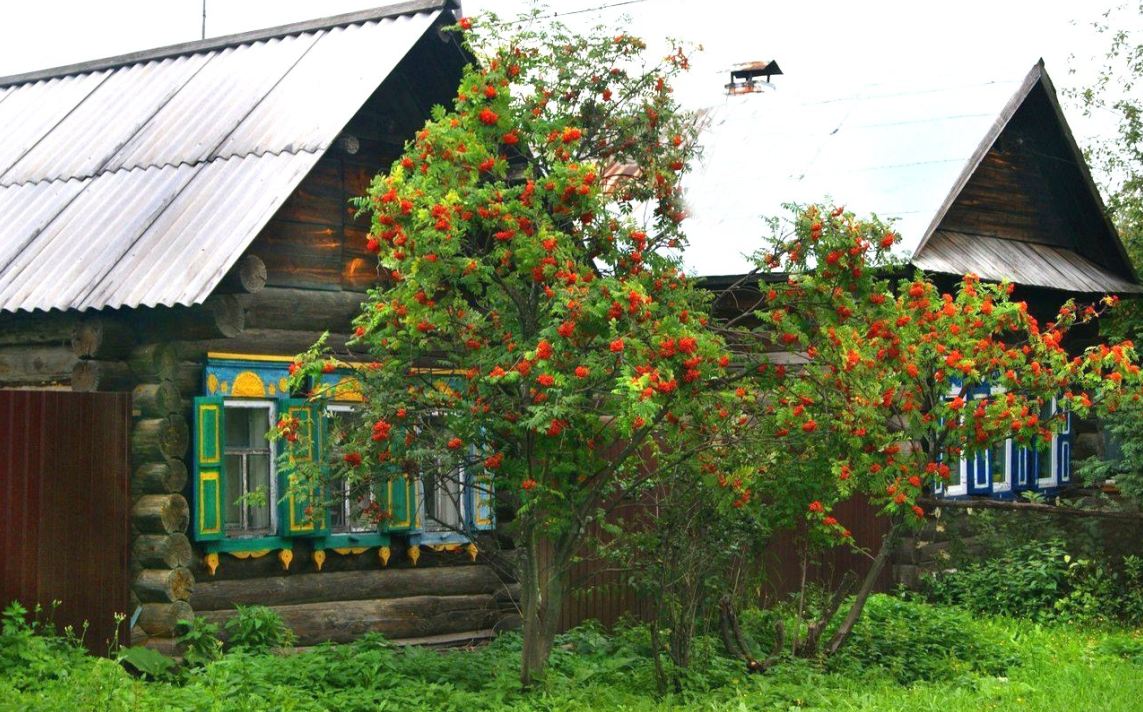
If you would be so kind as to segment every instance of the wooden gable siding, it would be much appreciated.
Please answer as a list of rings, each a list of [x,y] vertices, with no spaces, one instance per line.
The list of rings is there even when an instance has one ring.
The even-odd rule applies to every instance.
[[[364,249],[370,224],[366,217],[357,217],[350,199],[364,195],[374,175],[388,170],[408,139],[422,126],[434,104],[448,104],[454,95],[464,58],[456,51],[442,51],[436,33],[430,32],[422,38],[343,130],[343,136],[352,136],[359,144],[354,154],[338,143],[330,149],[246,250],[266,262],[267,286],[313,290],[363,292],[380,281],[375,258]]]
[[[1035,86],[995,142],[946,214],[938,229],[945,231],[1001,238],[1067,248],[1118,274],[1123,274],[1119,258],[1107,239],[1107,226],[1098,204],[1092,200],[1083,171],[1069,145],[1064,128],[1057,119],[1045,86]]]

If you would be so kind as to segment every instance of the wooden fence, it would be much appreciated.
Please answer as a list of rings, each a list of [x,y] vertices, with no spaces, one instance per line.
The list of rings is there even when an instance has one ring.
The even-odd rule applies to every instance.
[[[650,602],[642,599],[629,587],[624,585],[622,572],[611,569],[609,563],[595,559],[586,559],[572,567],[572,589],[564,599],[560,630],[567,630],[593,618],[610,627],[625,614],[644,619],[650,615]],[[888,522],[876,515],[876,511],[864,498],[856,498],[834,507],[833,514],[851,530],[858,550],[841,547],[812,554],[806,572],[807,582],[828,587],[836,586],[848,571],[864,578],[888,528]],[[776,535],[766,548],[758,565],[765,575],[757,577],[761,584],[751,593],[761,605],[768,605],[801,589],[804,554],[804,539],[798,531],[785,531]],[[887,565],[882,571],[876,591],[890,590],[892,578],[891,567]],[[602,532],[596,524],[589,536],[597,536]]]
[[[87,622],[89,626],[83,642],[94,652],[106,654],[109,642],[116,634],[114,614],[128,614],[129,459],[130,394],[41,391],[0,391],[0,535],[0,606],[17,600],[30,609],[39,603],[48,613],[54,601],[60,602],[51,619],[60,630],[69,625],[79,634]],[[128,628],[125,623],[118,633],[123,636]]]

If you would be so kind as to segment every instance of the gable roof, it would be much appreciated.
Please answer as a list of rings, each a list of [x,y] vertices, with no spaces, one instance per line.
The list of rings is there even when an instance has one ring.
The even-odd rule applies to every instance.
[[[340,131],[413,46],[453,4],[450,0],[422,0],[373,10],[0,79],[0,305],[0,311],[187,305],[203,302],[274,213],[336,139]]]
[[[839,97],[799,97],[783,84],[763,93],[724,97],[722,103],[707,110],[701,164],[685,183],[689,215],[685,225],[692,244],[687,266],[704,275],[746,272],[753,266],[740,253],[760,246],[759,237],[770,233],[762,218],[788,216],[782,204],[818,202],[828,199],[862,213],[892,219],[902,238],[902,250],[913,255],[917,267],[959,275],[972,271],[990,279],[1003,279],[1073,291],[1141,291],[1066,122],[1042,63],[1038,63],[1022,79],[969,83],[876,86]],[[1046,171],[1068,182],[1072,213],[1085,215],[1081,225],[1071,221],[1068,243],[1048,247],[990,231],[954,242],[930,240],[954,207],[972,211],[959,197],[1019,112],[1030,113],[1057,135],[1052,138],[1053,161]]]

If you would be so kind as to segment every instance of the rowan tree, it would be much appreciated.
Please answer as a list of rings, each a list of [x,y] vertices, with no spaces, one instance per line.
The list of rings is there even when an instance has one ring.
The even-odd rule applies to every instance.
[[[348,435],[340,476],[357,483],[413,475],[429,461],[442,475],[463,473],[516,509],[499,530],[512,536],[522,554],[520,572],[524,638],[522,680],[528,686],[542,672],[553,642],[570,567],[590,527],[617,501],[653,481],[657,472],[645,463],[686,457],[694,441],[680,441],[681,423],[704,420],[718,394],[727,361],[721,339],[707,328],[707,296],[679,268],[684,242],[679,180],[694,150],[695,124],[672,97],[671,80],[688,65],[681,49],[660,62],[647,62],[642,41],[626,34],[576,33],[537,20],[510,34],[493,18],[460,21],[465,43],[480,62],[465,69],[453,107],[437,109],[389,172],[376,178],[360,207],[373,218],[367,248],[376,254],[386,282],[370,292],[356,323],[355,341],[374,361],[359,374],[365,399],[361,426]],[[341,364],[320,345],[299,361],[295,379]]]
[[[1040,325],[1022,301],[1013,300],[1011,284],[984,283],[969,274],[950,292],[941,292],[933,281],[894,260],[891,253],[899,238],[885,223],[860,219],[841,208],[811,206],[798,210],[792,231],[759,257],[759,270],[782,270],[788,279],[761,288],[755,313],[759,326],[749,330],[730,326],[737,359],[759,374],[757,393],[741,393],[754,410],[748,417],[756,431],[748,442],[777,445],[781,458],[757,458],[763,463],[745,483],[762,502],[800,508],[820,535],[839,544],[851,543],[850,531],[830,512],[838,502],[863,493],[892,521],[890,530],[843,621],[824,651],[831,654],[843,643],[874,586],[900,527],[919,524],[926,514],[917,500],[947,478],[960,460],[1013,439],[1016,444],[1043,449],[1068,417],[1111,412],[1139,400],[1141,377],[1131,342],[1093,346],[1080,355],[1070,355],[1063,343],[1070,328],[1096,318],[1116,301],[1110,297],[1095,305],[1064,303],[1056,320]],[[839,594],[797,645],[804,654],[819,653],[821,636],[845,598]],[[758,356],[768,350],[784,353],[782,358]]]

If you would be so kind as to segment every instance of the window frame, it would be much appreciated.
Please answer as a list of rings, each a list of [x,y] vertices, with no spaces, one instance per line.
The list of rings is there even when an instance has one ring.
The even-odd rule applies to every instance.
[[[224,521],[223,528],[226,539],[259,539],[278,535],[279,520],[278,505],[279,494],[277,460],[280,454],[277,444],[268,440],[266,452],[269,460],[269,492],[267,493],[269,513],[269,528],[253,530],[246,528],[239,529],[237,534],[231,533],[231,526]],[[268,432],[273,432],[277,415],[277,402],[271,399],[237,398],[223,397],[223,410],[232,408],[247,409],[266,409],[268,418]],[[221,434],[223,459],[232,454],[230,446],[226,442],[225,429]],[[228,473],[228,479],[239,473]],[[243,481],[244,497],[246,482]],[[244,458],[243,474],[246,471]]]

